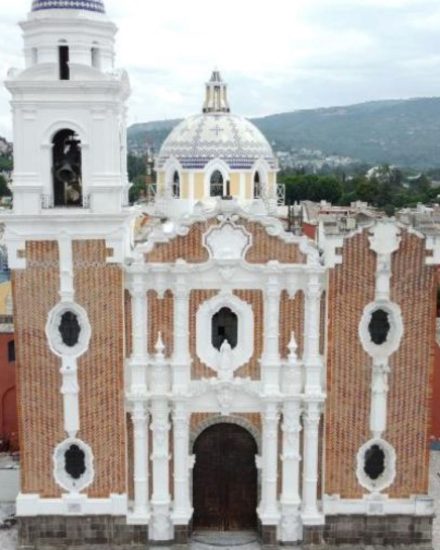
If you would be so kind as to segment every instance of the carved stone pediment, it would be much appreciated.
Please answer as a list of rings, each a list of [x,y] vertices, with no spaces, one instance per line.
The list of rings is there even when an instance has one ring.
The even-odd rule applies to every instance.
[[[222,260],[238,260],[244,258],[247,251],[252,243],[252,235],[246,231],[244,227],[235,225],[232,221],[227,221],[218,226],[214,226],[204,235],[203,242],[204,246],[208,249],[211,259]]]

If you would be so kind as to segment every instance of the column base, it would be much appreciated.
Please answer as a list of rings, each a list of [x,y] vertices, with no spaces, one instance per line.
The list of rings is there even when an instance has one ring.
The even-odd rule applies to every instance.
[[[277,526],[269,525],[261,525],[260,523],[259,532],[262,542],[264,546],[277,546],[278,544],[277,530]]]

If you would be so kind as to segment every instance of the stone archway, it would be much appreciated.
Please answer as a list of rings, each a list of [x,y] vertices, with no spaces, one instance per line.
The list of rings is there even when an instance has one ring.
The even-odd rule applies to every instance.
[[[249,431],[234,423],[220,422],[207,427],[196,439],[194,445],[194,452],[196,459],[194,470],[193,488],[194,528],[198,530],[207,529],[225,531],[257,529],[257,518],[258,478],[255,457],[258,451],[257,443]]]

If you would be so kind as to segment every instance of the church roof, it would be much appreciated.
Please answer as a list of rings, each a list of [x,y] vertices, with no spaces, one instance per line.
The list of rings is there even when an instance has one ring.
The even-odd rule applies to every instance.
[[[103,0],[33,0],[32,7],[32,11],[59,9],[70,9],[90,11],[94,12],[105,13],[105,9]]]
[[[176,158],[184,169],[201,170],[212,160],[219,159],[227,163],[230,169],[243,170],[250,170],[257,160],[265,160],[272,168],[276,168],[276,161],[271,146],[258,128],[248,120],[243,117],[231,114],[227,97],[227,85],[222,81],[219,71],[214,71],[210,80],[206,86],[206,97],[203,109],[203,114],[192,116],[180,123],[171,133],[165,141],[160,151],[157,163],[159,169],[163,168],[168,159]]]

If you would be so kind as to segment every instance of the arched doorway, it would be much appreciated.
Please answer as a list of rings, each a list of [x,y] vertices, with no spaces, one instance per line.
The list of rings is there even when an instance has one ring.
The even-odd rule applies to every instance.
[[[194,517],[194,528],[227,531],[257,529],[257,471],[255,459],[257,452],[257,445],[251,434],[245,429],[235,424],[225,423],[219,423],[208,428],[198,436],[194,445],[194,452],[196,459],[194,470],[193,493]]]

